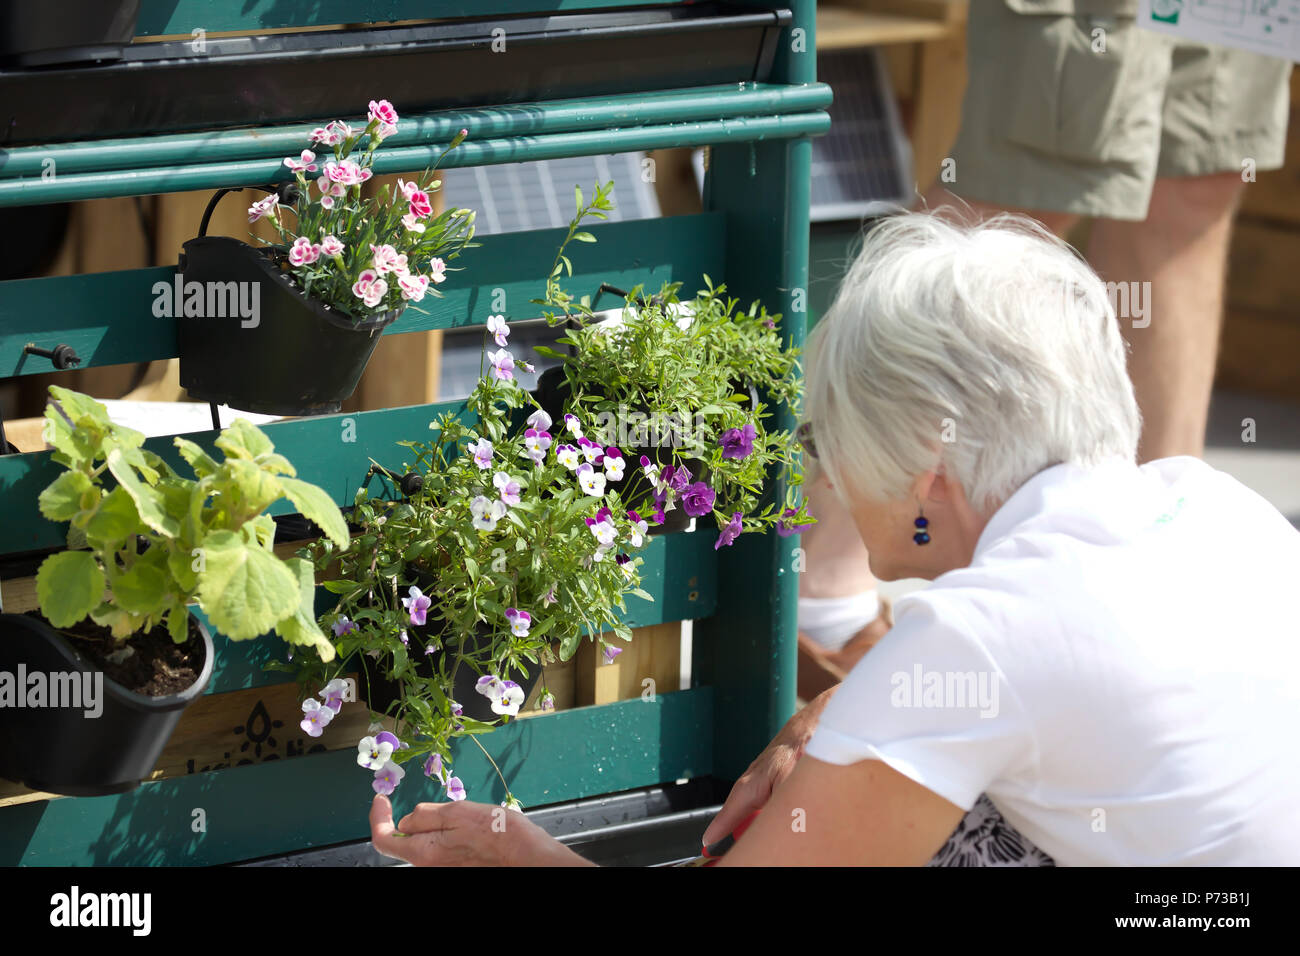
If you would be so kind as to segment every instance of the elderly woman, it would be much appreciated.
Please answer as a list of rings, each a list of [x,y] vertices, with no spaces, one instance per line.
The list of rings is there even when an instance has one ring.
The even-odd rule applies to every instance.
[[[1135,465],[1139,419],[1115,316],[1102,283],[1069,248],[1029,222],[1004,217],[970,227],[920,213],[888,219],[873,230],[809,346],[807,446],[856,522],[878,578],[925,577],[931,585],[897,602],[894,626],[836,688],[796,715],[740,782],[706,839],[724,835],[756,805],[764,809],[724,860],[725,864],[923,864],[933,859],[982,796],[1030,843],[1061,864],[1300,864],[1300,614],[1300,534],[1261,497],[1193,457]],[[394,833],[386,799],[372,809],[373,838],[379,850],[417,862],[582,863],[522,817],[497,834],[486,806],[421,804]]]

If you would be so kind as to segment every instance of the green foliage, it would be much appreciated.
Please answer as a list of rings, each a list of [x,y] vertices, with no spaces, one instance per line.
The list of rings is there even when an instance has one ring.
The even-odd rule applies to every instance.
[[[429,442],[402,442],[413,458],[402,466],[423,476],[422,489],[404,501],[373,496],[363,487],[356,496],[352,519],[362,530],[342,552],[323,540],[308,551],[320,570],[329,573],[323,587],[340,596],[336,606],[319,620],[323,630],[343,632],[334,638],[335,665],[305,659],[296,663],[305,692],[311,695],[343,672],[349,655],[366,654],[367,666],[400,683],[400,696],[388,713],[397,719],[397,734],[410,746],[394,756],[402,763],[436,751],[449,763],[449,739],[489,731],[493,725],[454,716],[452,690],[457,669],[516,680],[525,668],[571,657],[584,637],[604,642],[603,633],[629,640],[630,632],[620,622],[628,594],[650,599],[639,587],[639,558],[633,557],[645,540],[619,496],[619,483],[611,480],[600,495],[587,494],[555,453],[563,435],[536,461],[529,457],[525,424],[514,412],[536,404],[512,382],[482,379],[468,400],[470,414],[462,419],[445,413],[429,427],[437,434]],[[500,473],[519,484],[519,501],[484,519],[484,507],[502,500],[493,478]],[[431,599],[427,625],[417,628],[403,602],[414,586]],[[613,544],[604,550],[588,522],[607,507]],[[532,615],[527,634],[515,634],[505,614],[511,607]],[[490,467],[481,468],[467,447],[486,439],[493,445]]]
[[[348,527],[339,509],[320,488],[296,478],[294,469],[258,428],[239,418],[215,440],[225,459],[219,463],[193,442],[179,436],[173,440],[196,477],[183,478],[143,446],[143,435],[111,422],[103,405],[79,393],[51,385],[43,436],[55,449],[52,457],[67,469],[39,495],[39,508],[46,519],[69,522],[69,550],[47,557],[36,576],[41,611],[55,627],[70,627],[88,616],[121,638],[165,624],[177,642],[187,639],[188,605],[196,601],[216,628],[234,641],[252,638],[273,629],[291,643],[315,646],[328,660],[334,648],[315,625],[310,565],[295,558],[285,562],[273,554],[274,523],[263,511],[284,497],[340,547],[348,543]],[[116,480],[115,487],[105,488],[107,475]]]
[[[705,287],[688,300],[679,299],[680,284],[666,284],[648,299],[640,287],[629,290],[620,320],[602,322],[587,300],[577,301],[561,287],[561,271],[572,271],[564,251],[570,240],[595,241],[591,234],[578,231],[584,217],[606,218],[613,182],[597,188],[592,202],[584,206],[579,191],[578,208],[540,301],[552,326],[564,322],[568,331],[557,341],[571,350],[565,353],[542,347],[538,351],[563,362],[570,410],[598,419],[604,427],[593,437],[621,446],[651,446],[659,466],[688,467],[693,481],[704,480],[716,494],[712,513],[720,530],[740,512],[745,532],[766,530],[779,525],[784,531],[812,523],[797,490],[802,481],[798,443],[791,432],[767,427],[776,408],[797,414],[802,383],[797,348],[786,344],[780,331],[780,314],[771,314],[757,301],[746,309],[706,275]],[[755,429],[753,452],[740,458],[724,456],[723,435],[749,425]],[[631,505],[643,516],[656,513],[655,501],[647,495]],[[781,479],[787,492],[779,502],[771,492]],[[671,503],[677,495],[668,489],[665,502]]]

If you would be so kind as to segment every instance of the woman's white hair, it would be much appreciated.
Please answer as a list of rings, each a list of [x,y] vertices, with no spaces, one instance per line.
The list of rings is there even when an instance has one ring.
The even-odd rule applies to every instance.
[[[829,311],[810,336],[807,370],[807,410],[818,459],[843,499],[885,500],[907,496],[915,478],[942,464],[947,476],[960,482],[973,507],[992,510],[1035,473],[1060,462],[1089,465],[1111,456],[1135,459],[1141,421],[1126,367],[1125,348],[1105,285],[1070,247],[1028,218],[1003,215],[975,225],[956,220],[952,214],[906,213],[882,220],[870,230]]]

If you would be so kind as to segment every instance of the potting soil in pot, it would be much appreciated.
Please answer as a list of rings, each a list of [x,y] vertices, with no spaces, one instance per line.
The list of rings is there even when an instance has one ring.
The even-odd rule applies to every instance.
[[[106,678],[119,684],[126,690],[149,697],[161,697],[179,693],[192,686],[202,673],[205,661],[205,645],[195,618],[190,616],[188,639],[177,645],[165,627],[159,626],[146,633],[132,635],[126,642],[118,642],[108,631],[88,618],[69,628],[58,629],[74,649],[105,674]],[[115,653],[125,647],[131,648],[133,653],[121,658]],[[39,613],[32,611],[27,616],[48,624]]]

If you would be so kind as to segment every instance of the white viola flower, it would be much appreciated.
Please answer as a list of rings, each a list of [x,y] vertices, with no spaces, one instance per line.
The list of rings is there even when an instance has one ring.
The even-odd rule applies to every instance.
[[[524,703],[525,697],[524,691],[516,682],[507,680],[500,683],[499,694],[491,703],[491,710],[498,715],[517,716],[520,706]]]
[[[500,697],[502,680],[498,677],[494,675],[486,675],[479,678],[475,686],[475,691],[492,700],[498,699]]]
[[[500,493],[500,500],[507,505],[512,506],[520,504],[520,484],[507,473],[498,471],[494,474],[493,483]]]
[[[608,508],[602,507],[593,518],[586,518],[585,521],[592,533],[596,538],[601,549],[606,550],[614,546],[617,536],[617,529],[612,520],[612,514]]]
[[[472,524],[477,529],[490,532],[494,530],[501,519],[506,514],[507,508],[506,504],[500,500],[493,500],[481,495],[472,500],[470,508],[473,516]]]
[[[527,418],[526,422],[529,427],[535,429],[539,432],[548,432],[553,422],[548,413],[544,410],[539,408],[535,411]]]
[[[512,635],[519,637],[527,637],[531,623],[531,615],[527,612],[518,610],[514,608],[507,608],[505,612],[505,616],[511,627]]]
[[[344,703],[352,692],[352,686],[348,680],[343,678],[334,678],[317,694],[324,699],[324,705],[336,713],[340,711]],[[349,622],[352,630],[356,630],[356,625]],[[337,635],[339,629],[336,624],[335,629]]]
[[[627,515],[631,524],[629,536],[629,542],[633,548],[640,548],[643,544],[648,531],[648,522],[640,517],[638,513],[634,511],[628,511]]]
[[[585,494],[596,497],[603,496],[605,489],[606,479],[603,473],[596,472],[592,466],[584,463],[577,470],[577,476],[579,484]]]
[[[581,451],[587,462],[594,464],[600,464],[604,454],[603,448],[599,445],[584,437],[578,439],[578,444]]]
[[[358,744],[358,751],[357,762],[361,766],[374,771],[382,770],[389,762],[396,747],[394,734],[381,734],[374,736],[368,736],[361,739]]]
[[[302,702],[302,708],[304,715],[300,725],[304,732],[313,737],[320,737],[325,729],[335,716],[335,711],[331,708],[312,698],[308,698]]]
[[[509,329],[503,315],[490,315],[487,320],[486,327],[488,332],[493,335],[496,344],[500,347],[506,347],[509,333]]]
[[[552,443],[552,438],[548,432],[531,427],[526,429],[524,435],[525,453],[537,466],[544,463],[546,453]]]
[[[564,416],[564,422],[567,429],[575,438],[582,438],[582,431],[579,420],[576,415],[567,412]]]
[[[481,469],[485,470],[491,467],[494,448],[490,440],[482,438],[468,444],[467,449],[471,454],[476,465]]]
[[[626,463],[617,448],[609,447],[606,451],[603,461],[606,476],[608,480],[617,482],[623,480]]]
[[[567,444],[562,444],[557,447],[556,457],[558,462],[571,471],[577,470],[581,462],[580,454],[578,450],[575,446]]]
[[[659,490],[659,470],[656,464],[650,460],[647,456],[643,455],[640,458],[640,463],[643,473],[650,484]]]

